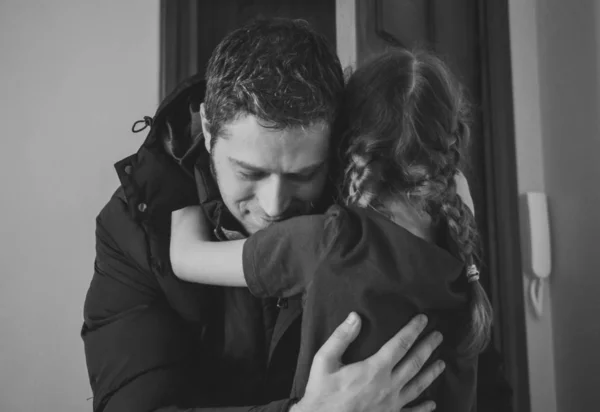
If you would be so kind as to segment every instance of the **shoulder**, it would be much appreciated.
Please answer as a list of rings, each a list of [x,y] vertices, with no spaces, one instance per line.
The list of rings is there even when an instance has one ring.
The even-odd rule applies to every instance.
[[[119,187],[114,193],[98,215],[96,219],[96,228],[97,250],[100,242],[115,251],[118,251],[137,265],[144,269],[150,270],[148,259],[149,253],[146,240],[146,234],[141,222],[137,221],[131,214],[127,200],[123,188]]]
[[[163,276],[169,273],[170,267],[169,249],[170,235],[170,222],[171,214],[166,212],[150,214],[146,208],[140,210],[137,205],[132,205],[122,185],[115,192],[96,218],[96,238],[97,244],[102,243],[121,253],[123,258],[128,260],[131,264],[136,265],[144,272],[152,273]]]
[[[329,207],[325,213],[321,215],[311,215],[298,217],[295,223],[295,233],[302,233],[307,237],[311,237],[319,242],[321,248],[328,249],[340,241],[342,236],[349,235],[356,231],[356,226],[361,224],[359,218],[348,207],[340,205],[334,205]]]
[[[130,213],[127,199],[123,187],[121,185],[113,194],[108,201],[103,207],[96,218],[96,222],[106,227],[112,226],[118,223],[126,222],[135,223],[134,219]]]
[[[119,187],[100,211],[96,218],[96,234],[102,236],[102,240],[122,247],[139,243],[136,241],[132,241],[134,237],[143,236],[143,230],[141,225],[131,214],[123,188]]]
[[[130,211],[123,190],[119,187],[97,217],[96,234],[96,248],[95,275],[88,292],[87,307],[92,309],[94,301],[103,311],[109,301],[127,307],[140,302],[154,301],[157,297],[166,299],[170,306],[183,318],[192,321],[202,321],[211,313],[211,289],[205,285],[188,283],[180,280],[173,275],[170,266],[168,229],[165,233],[155,228],[160,228],[162,224],[135,219]],[[107,292],[114,296],[110,301],[106,299]],[[170,215],[163,224],[170,225]]]
[[[264,251],[272,254],[274,250],[281,251],[285,250],[291,253],[305,252],[310,254],[313,258],[317,258],[334,243],[339,236],[339,230],[343,225],[345,214],[344,209],[333,205],[323,214],[303,215],[294,217],[272,225],[254,234],[248,238],[244,247],[245,253],[251,255],[258,252],[262,255]]]
[[[338,247],[348,248],[359,243],[365,234],[365,229],[368,225],[368,217],[362,209],[352,206],[334,205],[329,208],[325,214],[324,225],[326,228],[326,233],[325,240],[331,243],[335,242]]]
[[[146,303],[155,297],[158,290],[158,285],[152,272],[146,237],[143,229],[130,214],[122,188],[118,188],[96,217],[96,228],[94,273],[86,300],[86,312],[104,311],[108,306],[115,312],[142,303]],[[113,295],[113,299],[106,299],[107,294]]]

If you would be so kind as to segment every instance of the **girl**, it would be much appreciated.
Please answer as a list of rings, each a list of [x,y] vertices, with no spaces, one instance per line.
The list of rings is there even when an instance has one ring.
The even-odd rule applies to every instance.
[[[257,297],[287,297],[303,294],[305,301],[300,352],[292,396],[301,397],[304,392],[313,356],[339,323],[352,311],[360,313],[363,323],[361,333],[345,354],[344,363],[362,360],[373,354],[417,313],[427,313],[430,327],[442,332],[445,341],[433,358],[445,361],[446,372],[420,397],[434,400],[441,411],[471,411],[475,406],[477,355],[483,350],[489,339],[492,316],[490,303],[478,280],[477,262],[478,236],[473,215],[457,193],[456,178],[464,162],[469,142],[468,105],[459,86],[441,60],[428,53],[393,50],[379,56],[354,72],[346,88],[338,129],[340,152],[333,170],[340,170],[341,204],[333,206],[323,215],[301,216],[273,225],[241,241],[211,243],[201,213],[196,209],[174,212],[172,224],[171,256],[174,273],[183,280],[228,286],[248,286]]]

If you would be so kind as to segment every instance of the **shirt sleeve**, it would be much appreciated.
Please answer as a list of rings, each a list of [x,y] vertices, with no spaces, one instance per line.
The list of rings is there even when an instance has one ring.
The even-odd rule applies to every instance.
[[[246,242],[243,249],[243,266],[245,278],[251,293],[258,297],[288,297],[303,293],[310,282],[322,258],[335,240],[339,232],[338,227],[339,212],[329,210],[327,214],[296,217],[273,225],[252,235]]]

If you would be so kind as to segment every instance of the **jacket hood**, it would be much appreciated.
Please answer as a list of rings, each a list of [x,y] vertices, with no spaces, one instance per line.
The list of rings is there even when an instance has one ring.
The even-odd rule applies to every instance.
[[[153,118],[146,117],[143,122],[150,127],[147,137],[136,153],[116,163],[115,167],[125,193],[130,212],[136,220],[148,220],[158,215],[163,216],[186,206],[202,204],[208,217],[214,224],[216,212],[221,210],[219,191],[210,172],[210,157],[205,148],[199,112],[200,105],[204,98],[207,84],[201,75],[195,75],[183,81],[161,102]]]
[[[206,92],[206,83],[202,75],[198,74],[190,77],[179,84],[160,104],[151,122],[151,129],[142,147],[152,147],[156,145],[162,146],[168,154],[179,162],[184,156],[202,136],[202,132],[199,111]]]

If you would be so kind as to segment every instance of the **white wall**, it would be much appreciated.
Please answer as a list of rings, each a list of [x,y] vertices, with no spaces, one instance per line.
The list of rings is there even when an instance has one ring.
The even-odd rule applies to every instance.
[[[159,5],[157,0],[100,1],[82,0],[27,1],[5,0],[0,3],[0,184],[2,195],[0,203],[0,410],[10,412],[40,410],[65,412],[91,410],[90,392],[79,333],[82,321],[82,305],[93,270],[95,216],[119,184],[112,164],[136,150],[146,133],[134,135],[129,131],[133,121],[155,111],[158,98]]]
[[[550,199],[554,254],[554,272],[551,285],[558,411],[592,410],[600,408],[600,375],[592,372],[600,369],[600,321],[597,316],[600,312],[600,216],[598,212],[600,205],[600,157],[599,91],[600,71],[598,67],[599,41],[598,31],[600,22],[597,12],[597,0],[579,0],[575,2],[560,0],[538,0],[538,24],[541,110],[542,120],[545,185]]]
[[[546,311],[541,319],[535,318],[529,309],[526,315],[532,408],[533,412],[597,410],[600,401],[600,375],[594,372],[600,368],[600,325],[597,317],[600,312],[600,252],[600,216],[597,211],[600,204],[600,140],[599,125],[600,69],[600,5],[594,0],[567,2],[563,0],[510,0],[511,33],[519,191],[545,191],[549,197],[553,254],[553,271],[550,282],[545,289]]]
[[[539,45],[537,29],[537,0],[511,0],[509,4],[513,90],[518,184],[519,194],[531,191],[545,192],[542,120],[541,122],[539,67]],[[527,306],[525,315],[526,319],[530,394],[532,412],[556,412],[555,364],[552,328],[552,308],[548,282],[543,288],[545,312],[540,319],[535,316],[529,303],[527,290],[531,279],[524,274],[525,299]]]

